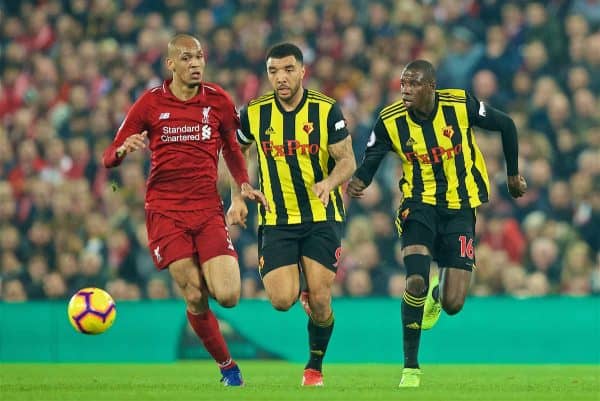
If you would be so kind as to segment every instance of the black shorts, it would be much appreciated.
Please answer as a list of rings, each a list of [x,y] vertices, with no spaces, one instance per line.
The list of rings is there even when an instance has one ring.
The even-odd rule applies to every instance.
[[[476,220],[475,209],[449,209],[407,200],[399,207],[396,223],[403,247],[411,245],[426,245],[434,259],[440,267],[448,267],[459,268],[471,271],[475,264],[474,242],[475,224]]]
[[[259,271],[262,277],[272,270],[283,266],[296,264],[300,262],[301,256],[306,256],[318,262],[333,272],[337,272],[337,264],[341,251],[341,242],[343,227],[343,223],[326,221],[324,222],[294,224],[290,225],[260,226],[258,232],[259,260]]]

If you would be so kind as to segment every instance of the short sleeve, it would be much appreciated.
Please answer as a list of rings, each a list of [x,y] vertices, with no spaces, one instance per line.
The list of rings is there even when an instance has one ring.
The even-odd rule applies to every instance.
[[[334,103],[331,108],[329,112],[327,121],[328,131],[328,145],[334,144],[342,140],[347,137],[349,133],[347,129],[346,121],[338,104]]]
[[[239,115],[240,123],[240,129],[237,130],[237,138],[238,142],[244,145],[249,145],[253,143],[254,137],[250,131],[250,127],[248,115],[248,110],[246,105],[240,111]]]

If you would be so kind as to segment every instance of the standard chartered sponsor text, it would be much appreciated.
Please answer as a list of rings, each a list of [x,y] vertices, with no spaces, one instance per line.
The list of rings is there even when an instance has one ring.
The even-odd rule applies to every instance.
[[[173,127],[166,126],[162,127],[163,134],[160,139],[165,142],[201,141],[201,128],[200,124],[190,126],[186,125]]]

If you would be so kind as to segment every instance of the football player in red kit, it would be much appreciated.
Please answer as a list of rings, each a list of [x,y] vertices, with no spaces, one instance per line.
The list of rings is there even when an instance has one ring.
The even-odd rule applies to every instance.
[[[233,102],[225,91],[215,84],[203,82],[205,63],[204,53],[199,40],[189,35],[176,35],[169,43],[166,64],[173,76],[160,86],[148,90],[134,103],[119,129],[113,142],[104,153],[103,161],[106,168],[118,166],[129,153],[145,148],[147,142],[152,154],[145,203],[149,247],[155,264],[160,269],[168,268],[171,275],[181,290],[187,305],[187,317],[194,330],[220,367],[224,386],[236,386],[244,384],[239,368],[231,357],[214,315],[209,308],[208,297],[212,295],[222,306],[232,307],[239,302],[241,285],[237,255],[227,231],[221,199],[217,190],[217,165],[221,151],[229,170],[245,199],[257,201],[268,207],[264,194],[250,186],[245,161],[236,139],[239,120]]]

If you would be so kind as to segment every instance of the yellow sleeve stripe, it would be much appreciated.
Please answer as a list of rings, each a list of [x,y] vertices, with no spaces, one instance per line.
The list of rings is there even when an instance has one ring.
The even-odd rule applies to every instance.
[[[443,94],[457,97],[462,98],[466,97],[466,91],[462,89],[443,89],[436,91],[440,94]]]
[[[439,96],[440,99],[455,101],[462,102],[466,102],[466,97],[462,97],[456,96],[440,93]]]
[[[403,103],[394,108],[382,111],[380,114],[382,120],[386,120],[395,115],[398,115],[403,113],[406,112],[406,108]]]
[[[327,96],[319,92],[313,90],[309,90],[308,93],[308,97],[313,99],[322,101],[326,103],[333,104],[336,102],[334,99]]]
[[[400,101],[395,102],[388,106],[387,106],[381,110],[380,115],[382,115],[386,114],[392,110],[396,109],[400,107],[405,107],[405,106],[402,100],[398,100]]]

